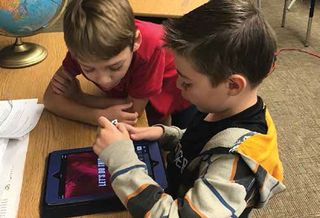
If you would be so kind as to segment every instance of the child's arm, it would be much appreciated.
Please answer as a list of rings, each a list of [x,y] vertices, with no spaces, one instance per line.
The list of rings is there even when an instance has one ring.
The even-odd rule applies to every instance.
[[[139,117],[143,114],[146,106],[148,102],[148,99],[146,98],[139,99],[135,98],[129,96],[127,101],[133,103],[132,108],[128,111],[133,112],[137,112]]]
[[[96,96],[92,95],[82,92],[80,96],[72,99],[74,100],[80,104],[93,108],[98,108],[102,109],[113,106],[123,104],[127,104],[128,102],[132,102],[132,107],[127,110],[129,112],[137,112],[139,117],[143,114],[146,106],[148,102],[148,98],[140,99],[130,97],[121,99],[119,98],[114,98],[103,96]]]
[[[68,72],[61,66],[57,71],[53,77],[50,82],[51,87],[54,93],[65,96],[65,97],[69,98],[78,103],[90,107],[97,108],[101,108],[101,109],[116,105],[128,103],[127,98],[115,98],[104,96],[97,96],[88,94],[83,92],[81,88],[79,80]]]
[[[173,126],[167,126],[160,124],[158,124],[151,127],[136,127],[129,125],[125,125],[126,128],[129,133],[131,139],[136,141],[143,140],[159,140],[160,145],[161,149],[168,151],[172,150],[173,149],[177,146],[185,131],[186,130],[181,130],[180,128]]]
[[[145,164],[139,160],[134,151],[133,143],[129,139],[129,134],[124,125],[118,124],[115,126],[105,119],[99,118],[100,128],[93,149],[106,164],[111,175],[112,186],[118,197],[127,208],[133,217],[143,217],[147,214],[151,217],[238,217],[247,206],[245,199],[247,193],[244,186],[234,181],[235,177],[233,170],[234,164],[237,160],[237,156],[233,155],[219,156],[209,161],[204,175],[197,179],[192,188],[188,190],[184,198],[174,199],[163,191],[161,187],[147,174],[147,170]]]
[[[96,108],[81,104],[77,101],[73,100],[70,96],[82,96],[76,93],[81,91],[80,86],[76,80],[67,82],[67,85],[74,86],[73,90],[64,89],[65,85],[64,82],[66,82],[60,75],[63,74],[63,70],[61,66],[49,84],[46,91],[44,95],[44,103],[46,108],[52,112],[56,114],[65,118],[79,121],[95,125],[97,125],[97,121],[98,117],[103,116],[107,117],[109,119],[117,119],[120,121],[125,122],[129,124],[135,124],[137,121],[138,114],[129,112],[127,111],[132,107],[132,103],[129,103],[117,105],[106,108]],[[55,83],[55,85],[52,84]]]

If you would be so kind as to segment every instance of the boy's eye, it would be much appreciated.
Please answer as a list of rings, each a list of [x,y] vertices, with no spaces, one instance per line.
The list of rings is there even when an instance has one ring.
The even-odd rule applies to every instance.
[[[90,73],[94,71],[94,69],[84,69],[83,67],[83,71],[87,72],[85,73]]]
[[[112,71],[117,71],[121,69],[122,67],[122,65],[118,65],[120,66],[113,66],[108,68]]]
[[[187,89],[191,87],[192,84],[190,83],[182,82],[181,85],[183,89]]]

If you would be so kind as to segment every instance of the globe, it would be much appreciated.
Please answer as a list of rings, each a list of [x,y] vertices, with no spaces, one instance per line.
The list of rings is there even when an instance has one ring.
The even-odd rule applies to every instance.
[[[46,58],[47,52],[45,48],[37,44],[31,43],[23,43],[21,37],[30,36],[38,33],[56,22],[60,16],[62,14],[67,3],[67,0],[0,0],[0,35],[8,36],[16,38],[15,43],[4,48],[0,52],[0,66],[8,68],[18,68],[33,65],[40,62]]]

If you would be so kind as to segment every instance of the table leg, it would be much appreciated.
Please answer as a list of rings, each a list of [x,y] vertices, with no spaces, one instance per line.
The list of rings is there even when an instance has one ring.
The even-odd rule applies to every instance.
[[[287,8],[289,11],[293,5],[296,1],[297,0],[292,0]]]
[[[281,27],[284,27],[285,25],[286,16],[288,4],[288,0],[285,0],[284,3],[283,14]]]
[[[260,10],[261,8],[261,0],[257,0],[257,6]]]
[[[311,33],[312,19],[313,21],[314,12],[315,4],[315,0],[311,0],[310,5],[309,16],[307,30],[305,44],[306,47],[310,46],[309,45],[309,41]]]

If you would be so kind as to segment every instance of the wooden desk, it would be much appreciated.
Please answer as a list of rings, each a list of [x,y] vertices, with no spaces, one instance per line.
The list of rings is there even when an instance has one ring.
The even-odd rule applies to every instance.
[[[46,158],[49,152],[63,149],[85,147],[92,144],[95,138],[96,132],[96,127],[60,118],[45,110],[44,110],[39,122],[36,127],[30,134],[29,142],[23,180],[18,216],[23,218],[28,217],[34,218],[39,217],[39,205],[44,174]],[[0,68],[0,99],[38,98],[40,103],[42,103],[43,94],[52,76],[60,65],[66,53],[66,49],[63,39],[63,34],[61,33],[44,33],[36,35],[32,37],[25,38],[24,41],[34,42],[42,45],[48,49],[48,57],[41,63],[30,67],[19,69],[6,69]],[[93,215],[85,217],[117,217],[125,218],[130,217],[126,211],[118,213]],[[12,43],[15,39],[0,36],[0,49]],[[146,120],[144,116],[140,121],[138,125],[142,125],[146,124]],[[84,84],[86,89],[90,89],[90,85]]]
[[[178,17],[207,2],[209,1],[207,0],[169,0],[171,1],[165,0],[129,0],[135,14],[135,15],[139,16],[162,17]]]
[[[170,18],[178,17],[205,3],[209,0],[129,0],[130,4],[133,9],[134,15],[140,18],[143,17],[154,18],[158,18],[160,19],[172,17]],[[44,31],[62,31],[62,24],[63,22],[61,17],[57,22],[57,23]],[[153,19],[146,19],[149,20]]]

